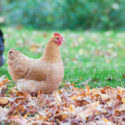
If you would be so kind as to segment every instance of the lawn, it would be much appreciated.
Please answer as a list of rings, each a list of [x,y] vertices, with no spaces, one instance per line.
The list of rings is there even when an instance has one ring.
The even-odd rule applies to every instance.
[[[5,48],[6,64],[2,67],[0,69],[0,76],[4,75],[10,79],[11,79],[7,68],[7,55],[10,48],[12,48],[16,49],[20,51],[24,54],[30,57],[35,58],[40,58],[40,57],[47,42],[54,32],[58,32],[63,35],[65,41],[61,47],[60,49],[64,64],[65,68],[65,75],[63,83],[67,82],[71,82],[76,84],[77,86],[81,86],[81,84],[85,84],[86,82],[85,81],[89,80],[88,84],[92,87],[97,87],[110,86],[114,87],[119,86],[125,87],[125,36],[125,32],[121,32],[109,31],[103,32],[81,31],[67,31],[69,30],[61,31],[47,31],[39,30],[27,29],[20,27],[16,27],[18,28],[3,28],[3,30],[5,34]]]

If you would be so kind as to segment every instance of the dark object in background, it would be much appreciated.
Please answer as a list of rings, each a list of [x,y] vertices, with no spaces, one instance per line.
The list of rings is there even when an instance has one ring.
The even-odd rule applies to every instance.
[[[5,62],[5,57],[3,56],[4,50],[4,39],[2,30],[0,30],[0,66],[2,66]]]

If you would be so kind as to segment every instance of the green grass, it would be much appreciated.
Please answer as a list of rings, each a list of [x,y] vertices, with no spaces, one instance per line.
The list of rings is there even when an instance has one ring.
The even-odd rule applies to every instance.
[[[93,79],[88,83],[91,87],[97,87],[110,86],[114,87],[119,86],[125,87],[125,81],[123,77],[123,74],[125,74],[125,32],[118,32],[112,31],[102,32],[98,32],[76,31],[78,32],[72,31],[43,31],[41,30],[37,31],[30,29],[3,28],[3,30],[5,34],[5,48],[6,63],[7,61],[7,54],[10,48],[14,48],[20,51],[24,54],[30,57],[35,58],[39,58],[42,54],[44,48],[48,40],[54,32],[58,32],[62,34],[64,37],[65,41],[61,47],[61,49],[60,47],[62,57],[64,62],[65,70],[65,75],[63,83],[67,81],[72,82],[80,86],[80,84],[84,82],[89,79]],[[7,68],[7,63],[2,67],[0,69],[0,76],[4,75],[10,79],[11,79]],[[38,48],[36,51],[34,46],[38,46]]]

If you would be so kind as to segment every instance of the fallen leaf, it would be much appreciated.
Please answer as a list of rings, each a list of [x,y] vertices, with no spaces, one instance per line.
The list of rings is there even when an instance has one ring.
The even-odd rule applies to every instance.
[[[122,102],[125,103],[125,98],[122,98]]]
[[[9,102],[9,100],[2,97],[0,99],[0,106],[4,106],[8,104]]]

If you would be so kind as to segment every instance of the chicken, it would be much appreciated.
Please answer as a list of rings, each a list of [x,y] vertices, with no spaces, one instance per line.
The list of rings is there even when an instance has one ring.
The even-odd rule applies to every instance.
[[[53,37],[51,38],[50,39],[46,46],[44,50],[43,55],[40,59],[33,59],[26,56],[22,54],[19,51],[12,49],[11,48],[8,54],[8,69],[11,76],[14,81],[16,82],[18,90],[27,93],[31,93],[36,92],[40,90],[43,92],[41,93],[51,93],[58,88],[60,84],[63,79],[64,75],[64,68],[62,59],[60,53],[59,46],[62,44],[63,38],[60,34],[56,33],[55,33]]]
[[[4,48],[4,40],[3,33],[0,29],[0,68],[5,62],[5,57],[3,56]]]

